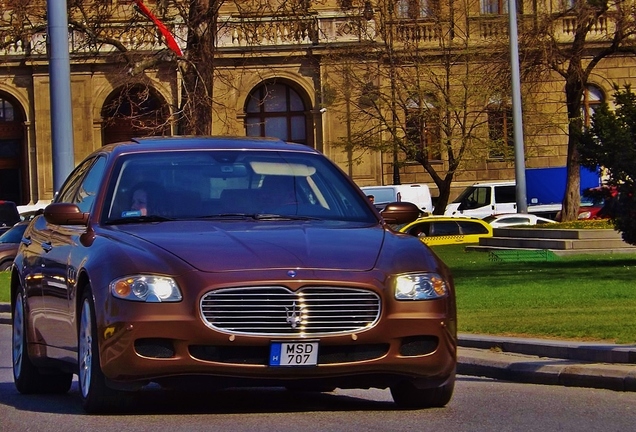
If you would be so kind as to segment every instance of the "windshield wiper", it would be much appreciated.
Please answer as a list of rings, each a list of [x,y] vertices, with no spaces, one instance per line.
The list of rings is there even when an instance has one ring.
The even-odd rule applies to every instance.
[[[247,219],[253,219],[257,216],[255,214],[237,213],[223,213],[219,214],[213,214],[201,216],[196,217],[196,219],[217,219],[221,220],[228,219],[233,220],[240,219],[238,220]]]
[[[253,216],[257,220],[320,220],[320,218],[307,216],[297,215],[292,215],[270,214],[257,214]]]
[[[262,220],[319,220],[319,218],[305,216],[293,215],[269,214],[258,214],[236,213],[224,213],[222,214],[216,214],[197,217],[197,219],[231,220],[241,220],[245,219]]]
[[[111,225],[119,224],[142,223],[162,222],[169,221],[173,221],[177,219],[162,216],[154,215],[148,215],[146,216],[137,216],[113,219],[106,221],[106,224]]]

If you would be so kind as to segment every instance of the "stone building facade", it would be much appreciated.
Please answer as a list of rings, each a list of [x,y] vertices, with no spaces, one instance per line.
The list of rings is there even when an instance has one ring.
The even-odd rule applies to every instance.
[[[366,151],[341,145],[351,133],[350,125],[344,118],[342,101],[327,101],[327,80],[335,74],[330,53],[335,49],[355,50],[358,46],[382,43],[379,16],[386,4],[373,1],[354,2],[328,0],[323,2],[302,2],[303,15],[293,17],[242,17],[231,4],[220,9],[217,29],[212,133],[216,135],[238,135],[275,136],[316,148],[340,165],[360,186],[393,183],[395,161],[399,161],[399,175],[402,183],[426,182],[435,190],[431,177],[420,165],[388,149]],[[173,117],[179,106],[182,86],[177,59],[168,57],[143,73],[131,75],[109,46],[94,47],[89,53],[80,34],[69,33],[74,151],[76,163],[102,145],[141,135],[155,134],[172,135],[178,133]],[[16,42],[4,35],[6,43],[0,46],[0,198],[24,204],[50,199],[54,196],[50,114],[50,88],[45,31],[41,29]],[[447,16],[454,16],[455,33],[463,30],[472,47],[486,46],[507,37],[507,11],[497,0],[465,1],[461,9],[452,14],[449,4],[420,0],[395,0],[390,3],[398,38],[417,38],[434,62],[443,38],[432,26],[430,16],[433,7],[443,9]],[[563,166],[567,150],[567,119],[562,77],[554,74],[543,74],[540,82],[524,86],[524,110],[526,167]],[[604,59],[594,70],[585,95],[586,119],[595,103],[611,99],[613,85],[633,84],[636,79],[636,61],[631,53]],[[514,179],[514,160],[483,148],[469,153],[457,173],[453,189],[458,190],[475,181]],[[131,26],[129,37],[120,41],[130,50],[152,54],[166,49],[163,41],[150,21]],[[187,55],[186,39],[187,29],[177,16],[167,13],[175,1],[149,0],[147,4],[153,10],[162,10],[167,23]],[[494,127],[502,128],[498,136],[509,137],[511,126],[508,111],[493,120],[483,111],[483,124],[475,132],[487,137]],[[558,35],[567,44],[573,34],[566,14],[561,17]],[[118,10],[135,14],[130,0],[110,0]],[[532,18],[541,4],[527,1],[521,18]],[[604,42],[612,27],[607,22],[597,30],[598,43]],[[441,151],[434,162],[441,173],[449,167]],[[5,1],[4,24],[12,13]],[[135,100],[136,112],[126,101]],[[358,118],[358,114],[349,112],[347,118]],[[252,27],[245,27],[246,20],[252,22]],[[433,140],[444,140],[437,133]],[[246,28],[259,29],[248,34]]]

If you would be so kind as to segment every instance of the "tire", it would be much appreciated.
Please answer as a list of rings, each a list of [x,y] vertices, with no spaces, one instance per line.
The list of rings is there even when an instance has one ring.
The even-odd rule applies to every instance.
[[[68,392],[71,386],[73,375],[69,373],[51,373],[43,374],[32,363],[28,353],[26,315],[24,301],[24,290],[20,288],[16,297],[13,316],[12,333],[12,358],[14,382],[16,389],[23,394],[60,394]]]
[[[6,261],[1,263],[0,264],[0,272],[5,271],[10,269],[12,265],[12,261]]]
[[[454,391],[455,377],[455,371],[445,384],[436,388],[418,389],[411,381],[403,381],[396,385],[389,388],[395,403],[401,408],[408,409],[436,408],[446,406],[451,399]]]
[[[121,410],[125,407],[125,399],[122,392],[109,388],[106,383],[106,379],[101,369],[100,361],[95,310],[91,289],[87,287],[84,291],[80,305],[79,315],[80,319],[78,330],[78,375],[79,389],[83,407],[87,413],[106,413]]]

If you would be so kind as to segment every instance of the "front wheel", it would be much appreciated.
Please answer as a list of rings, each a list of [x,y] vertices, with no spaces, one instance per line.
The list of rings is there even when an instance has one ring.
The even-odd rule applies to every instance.
[[[28,354],[27,341],[27,330],[24,294],[23,288],[19,288],[16,298],[13,313],[12,336],[12,356],[14,383],[16,388],[19,392],[24,394],[45,393],[67,393],[72,383],[73,374],[67,373],[57,373],[53,372],[45,374],[41,373],[33,364]]]
[[[451,400],[454,391],[455,377],[454,372],[447,382],[440,387],[434,388],[419,389],[411,381],[403,381],[396,385],[391,387],[390,390],[395,403],[401,408],[410,409],[415,409],[443,407]]]
[[[123,408],[125,401],[120,392],[108,387],[100,364],[95,309],[90,288],[86,288],[82,297],[78,335],[79,346],[78,351],[78,377],[80,393],[84,409],[90,413],[102,413],[109,412]]]

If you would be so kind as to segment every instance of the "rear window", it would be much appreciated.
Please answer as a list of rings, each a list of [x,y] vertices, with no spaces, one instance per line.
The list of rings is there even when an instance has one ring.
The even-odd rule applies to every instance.
[[[374,195],[374,202],[377,204],[385,203],[389,203],[397,201],[394,189],[392,188],[371,189],[363,188],[364,193],[367,195]]]

